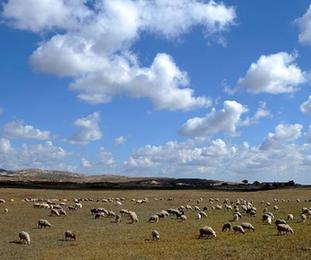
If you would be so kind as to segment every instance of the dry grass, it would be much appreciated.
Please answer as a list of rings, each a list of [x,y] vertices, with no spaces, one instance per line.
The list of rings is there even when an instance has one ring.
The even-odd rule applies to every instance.
[[[157,191],[153,190],[123,191],[78,191],[44,190],[0,189],[0,198],[10,199],[14,198],[14,202],[8,202],[0,205],[0,210],[5,207],[9,208],[9,213],[0,215],[1,222],[0,253],[0,259],[126,259],[248,259],[311,259],[311,249],[310,222],[300,223],[297,219],[302,207],[310,207],[311,203],[303,200],[311,198],[311,189],[301,189],[270,191],[252,193],[212,192],[199,190],[191,191]],[[180,223],[173,219],[161,219],[159,223],[152,224],[146,222],[150,215],[161,210],[188,204],[196,206],[196,200],[201,197],[205,200],[199,205],[202,207],[208,204],[208,198],[219,198],[221,203],[224,198],[234,199],[239,198],[254,200],[259,213],[256,218],[243,216],[241,221],[250,222],[257,228],[255,233],[249,232],[244,235],[236,235],[232,233],[220,233],[222,224],[232,218],[232,213],[224,210],[209,211],[207,219],[197,220],[195,212],[187,211],[188,220],[184,223]],[[50,217],[48,209],[34,209],[30,203],[20,201],[25,197],[60,198],[88,197],[93,198],[125,197],[127,199],[121,207],[136,211],[141,223],[131,225],[126,223],[125,219],[119,224],[111,223],[112,219],[105,218],[95,220],[89,210],[94,207],[103,207],[117,212],[120,208],[110,203],[96,202],[83,202],[83,208],[69,213],[67,217]],[[272,201],[273,198],[286,199],[291,199],[290,203],[278,202],[279,209],[276,213],[276,218],[286,218],[288,213],[292,213],[296,218],[291,224],[296,234],[285,236],[277,236],[275,225],[262,225],[261,220],[262,210],[265,205],[261,204],[261,200]],[[205,225],[210,225],[217,233],[217,239],[203,240],[197,240],[199,228]],[[18,244],[18,232],[22,230],[29,232],[32,240],[30,246]],[[64,241],[64,232],[67,228],[73,230],[77,235],[77,241],[69,242]],[[37,229],[37,221],[41,218],[48,219],[53,225],[51,229]],[[152,229],[156,229],[160,232],[161,240],[157,242],[150,241]],[[131,198],[144,198],[149,197],[150,203],[146,204],[136,204],[130,201]],[[163,198],[163,200],[154,201],[153,197]],[[168,197],[173,197],[175,201],[168,201]],[[301,199],[301,203],[296,202],[297,197]],[[274,204],[271,202],[271,211]]]

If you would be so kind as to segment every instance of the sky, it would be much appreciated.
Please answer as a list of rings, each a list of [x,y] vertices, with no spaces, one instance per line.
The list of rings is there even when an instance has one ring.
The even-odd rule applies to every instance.
[[[37,168],[70,171],[91,174],[117,174],[131,176],[187,177],[239,181],[243,179],[263,181],[293,181],[311,184],[311,93],[310,88],[311,74],[311,0],[254,0],[250,1],[236,0],[213,1],[179,0],[0,0],[0,168],[11,169]]]

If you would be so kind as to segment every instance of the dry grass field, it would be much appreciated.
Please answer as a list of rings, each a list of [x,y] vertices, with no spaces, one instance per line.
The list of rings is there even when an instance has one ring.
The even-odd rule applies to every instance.
[[[6,203],[0,205],[0,235],[0,259],[167,259],[311,259],[311,218],[304,223],[300,222],[301,207],[311,207],[311,202],[304,201],[311,199],[311,189],[294,189],[247,193],[223,192],[214,192],[199,190],[145,190],[81,191],[49,190],[11,189],[0,189],[0,198],[6,199]],[[150,215],[163,209],[176,208],[182,205],[197,205],[197,199],[203,197],[203,202],[198,205],[202,209],[205,205],[210,209],[209,198],[219,198],[221,205],[226,197],[232,200],[239,198],[253,200],[258,212],[256,217],[243,216],[239,222],[251,222],[256,228],[256,232],[248,232],[244,235],[231,232],[221,232],[222,224],[232,219],[232,212],[224,209],[220,210],[208,210],[208,218],[196,219],[196,211],[186,211],[187,221],[182,223],[173,218],[160,219],[159,223],[146,223]],[[67,210],[68,215],[60,217],[50,216],[50,209],[35,209],[32,202],[22,202],[26,198],[66,198],[71,200],[67,204],[72,204],[72,198],[94,198],[92,202],[82,202],[84,208],[74,211]],[[279,218],[286,218],[288,213],[294,214],[295,218],[290,224],[295,233],[292,235],[278,236],[275,225],[264,225],[261,220],[263,207],[262,200],[271,202],[269,209]],[[101,207],[117,212],[122,208],[135,211],[139,218],[140,222],[136,224],[128,224],[127,220],[123,218],[121,223],[112,223],[113,218],[105,218],[95,219],[90,213],[90,208]],[[217,239],[198,239],[199,228],[205,225],[211,226],[217,232]],[[19,244],[18,232],[23,230],[29,232],[31,239],[31,246]],[[126,199],[121,207],[112,203],[96,202],[96,199],[123,197]],[[53,226],[49,229],[37,229],[37,221],[41,218],[47,219]],[[77,235],[77,241],[64,241],[64,230],[73,230]],[[151,233],[152,229],[158,229],[161,237],[160,241],[151,241]],[[140,199],[149,198],[149,203],[138,204],[130,200],[133,198]],[[274,198],[290,200],[290,202],[273,202]],[[278,205],[279,211],[273,211],[273,205]],[[4,208],[9,208],[9,213],[2,213]],[[298,197],[301,201],[297,204]],[[154,200],[158,198],[163,200]]]

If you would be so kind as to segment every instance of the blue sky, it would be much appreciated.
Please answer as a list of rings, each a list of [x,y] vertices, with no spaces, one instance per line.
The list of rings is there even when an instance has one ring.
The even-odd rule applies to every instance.
[[[274,1],[263,0],[243,1],[219,1],[173,0],[169,1],[99,0],[88,1],[56,0],[10,0],[1,2],[0,95],[0,167],[9,169],[38,168],[67,170],[93,174],[111,173],[134,176],[160,176],[193,177],[230,180],[295,180],[302,183],[311,183],[311,122],[310,74],[311,62],[311,2],[302,0]]]

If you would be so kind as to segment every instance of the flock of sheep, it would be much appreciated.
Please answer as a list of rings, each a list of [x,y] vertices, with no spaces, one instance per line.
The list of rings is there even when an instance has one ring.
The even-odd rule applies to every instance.
[[[232,218],[222,225],[221,232],[230,232],[244,234],[248,231],[255,232],[255,228],[250,222],[237,223],[243,216],[256,217],[258,213],[253,201],[242,199],[231,200],[225,199],[221,203],[219,199],[209,198],[204,207],[199,207],[204,203],[202,197],[196,201],[196,206],[187,205],[179,207],[159,210],[158,212],[151,214],[147,222],[152,223],[156,223],[165,218],[174,218],[181,222],[187,221],[187,214],[192,214],[194,211],[197,219],[208,218],[209,211],[218,210],[223,210],[232,212]],[[74,211],[81,209],[84,202],[92,201],[108,203],[112,203],[120,208],[126,199],[124,198],[110,198],[106,199],[76,198],[72,200],[62,199],[48,199],[26,198],[22,202],[28,202],[35,208],[41,208],[50,210],[50,216],[67,216],[67,210]],[[134,211],[123,209],[118,210],[118,213],[103,207],[90,208],[90,213],[95,219],[102,218],[113,218],[113,223],[120,223],[124,218],[129,224],[139,223],[138,215]],[[270,202],[261,201],[265,206],[262,213],[262,223],[268,225],[275,224],[278,235],[294,234],[293,228],[288,223],[294,220],[294,215],[291,213],[288,214],[286,219],[275,219],[274,213],[267,209],[271,206]],[[204,238],[216,238],[216,232],[211,226],[204,226],[199,229],[199,239]],[[31,240],[29,232],[21,231],[19,234],[20,243],[30,245]],[[300,222],[304,223],[307,219],[311,217],[311,208],[301,208]],[[39,229],[51,228],[52,224],[47,219],[39,219],[37,225]],[[64,232],[65,240],[76,240],[78,236],[73,232],[68,230]],[[152,240],[156,241],[160,240],[160,233],[156,230],[152,230],[151,235]],[[138,200],[133,198],[131,202],[140,204],[149,203],[149,198]],[[289,202],[289,200],[282,200],[274,199],[272,203],[276,204],[282,202]],[[272,211],[277,212],[279,208],[275,204]],[[4,204],[7,202],[3,199],[0,199],[0,204]],[[9,213],[8,208],[4,208],[3,213]],[[174,201],[174,198],[169,198],[168,201]],[[157,197],[153,200],[160,200]],[[299,198],[296,203],[300,203]],[[12,198],[10,201],[15,202]]]

